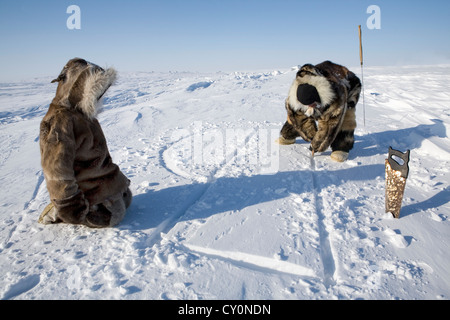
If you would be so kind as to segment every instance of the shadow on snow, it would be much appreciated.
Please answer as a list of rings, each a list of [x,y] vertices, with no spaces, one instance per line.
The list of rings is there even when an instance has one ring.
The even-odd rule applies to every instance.
[[[171,187],[159,190],[150,191],[144,194],[136,195],[123,224],[135,223],[136,229],[145,230],[155,228],[162,225],[160,232],[165,232],[171,229],[176,223],[181,221],[207,218],[216,214],[229,211],[238,211],[251,206],[285,198],[292,194],[301,194],[305,192],[314,192],[311,171],[292,171],[288,172],[281,172],[271,175],[244,176],[233,178],[228,177],[220,178],[210,183],[197,183]],[[334,185],[334,180],[341,184],[348,181],[371,180],[384,176],[384,165],[369,165],[333,171],[329,175],[337,175],[338,179],[326,179],[324,183],[320,183],[320,188],[325,188],[330,185]]]
[[[423,141],[432,137],[447,138],[446,128],[442,120],[436,119],[432,119],[433,124],[422,124],[414,127],[396,130],[392,130],[375,133],[362,136],[355,136],[355,144],[354,149],[350,152],[350,156],[368,157],[379,154],[388,154],[389,148],[391,145],[394,149],[399,148],[403,148],[406,150],[399,150],[405,152],[407,149],[412,150],[421,147]]]
[[[136,195],[123,223],[136,225],[134,229],[143,230],[158,228],[158,232],[168,232],[177,222],[196,219],[203,219],[219,213],[230,211],[238,211],[251,206],[284,198],[292,194],[300,194],[313,191],[311,170],[301,171],[279,172],[272,175],[262,175],[220,178],[210,183],[197,183],[150,191],[144,194]],[[354,157],[367,157],[380,154],[387,154],[389,147],[399,141],[402,146],[412,150],[419,147],[423,140],[436,136],[442,138],[447,136],[445,127],[442,121],[435,119],[434,124],[417,126],[412,128],[393,130],[356,137],[355,147],[349,154]],[[322,175],[327,174],[327,178],[319,181],[319,188],[323,189],[331,185],[342,184],[348,181],[374,180],[378,177],[384,178],[385,169],[384,163],[356,167],[326,172],[317,172]],[[441,206],[450,200],[450,188],[446,189],[429,199],[419,203],[409,205],[402,208],[402,217],[421,211]],[[333,180],[332,175],[338,178]]]

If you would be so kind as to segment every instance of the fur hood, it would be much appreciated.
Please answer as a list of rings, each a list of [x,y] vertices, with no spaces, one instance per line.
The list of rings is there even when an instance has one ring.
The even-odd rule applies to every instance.
[[[112,68],[104,69],[83,59],[78,58],[74,58],[67,63],[57,78],[51,82],[58,82],[58,86],[55,97],[52,103],[69,108],[79,109],[88,119],[94,119],[101,110],[101,99],[105,93],[115,81],[117,76],[116,71]]]
[[[291,106],[294,111],[301,110],[305,112],[307,107],[299,102],[297,98],[297,88],[302,84],[307,84],[311,85],[315,87],[320,97],[322,106],[330,105],[334,100],[336,95],[333,89],[331,83],[327,80],[320,71],[312,65],[308,64],[302,67],[297,73],[296,78],[295,78],[289,91],[288,99]]]
[[[310,64],[306,64],[298,71],[289,91],[288,102],[293,111],[301,111],[306,114],[308,114],[308,106],[301,104],[297,98],[297,90],[300,84],[308,84],[315,87],[321,99],[321,108],[316,109],[313,116],[317,118],[333,104],[341,105],[345,103],[346,99],[345,95],[350,88],[350,82],[348,81],[349,71],[344,67],[335,64],[329,61],[327,61],[315,66]]]

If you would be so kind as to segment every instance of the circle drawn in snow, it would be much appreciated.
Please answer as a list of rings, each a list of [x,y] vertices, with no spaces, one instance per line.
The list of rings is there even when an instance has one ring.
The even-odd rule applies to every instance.
[[[182,138],[171,145],[163,152],[162,157],[166,167],[170,171],[180,176],[193,179],[199,182],[206,183],[214,174],[217,170],[217,166],[204,164],[202,156],[197,155],[192,142],[193,138],[192,136],[188,136]]]
[[[175,174],[201,182],[208,182],[213,178],[225,176],[251,175],[257,173],[274,173],[278,171],[279,157],[279,146],[275,142],[279,130],[271,128],[256,128],[247,124],[244,129],[227,126],[220,128],[216,125],[210,125],[197,122],[189,129],[179,129],[172,131],[170,139],[171,143],[167,144],[167,148],[162,152],[162,159],[167,169]]]

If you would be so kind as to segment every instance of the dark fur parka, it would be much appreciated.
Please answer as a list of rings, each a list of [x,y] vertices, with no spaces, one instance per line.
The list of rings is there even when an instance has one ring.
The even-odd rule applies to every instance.
[[[311,151],[316,152],[324,152],[329,146],[334,151],[348,152],[353,148],[354,140],[354,132],[356,125],[355,107],[358,101],[361,89],[361,83],[358,77],[344,66],[338,65],[328,61],[316,65],[306,64],[300,68],[292,85],[285,103],[287,114],[287,121],[281,131],[281,136],[284,140],[294,142],[296,137],[301,137],[306,141],[311,142]],[[314,108],[301,104],[297,97],[298,87],[304,83],[315,87],[321,100],[318,108]]]

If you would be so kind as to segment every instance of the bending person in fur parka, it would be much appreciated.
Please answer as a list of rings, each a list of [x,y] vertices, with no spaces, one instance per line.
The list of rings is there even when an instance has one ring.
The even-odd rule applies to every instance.
[[[44,224],[59,223],[77,224],[95,228],[111,227],[118,224],[123,218],[127,209],[131,203],[132,195],[129,188],[130,182],[111,159],[104,134],[96,117],[101,105],[100,99],[116,79],[116,71],[111,68],[105,70],[78,57],[69,61],[63,69],[58,78],[51,82],[58,82],[56,95],[40,125],[40,140],[41,162],[51,202],[40,216],[39,222]]]
[[[306,141],[311,143],[310,149],[313,153],[326,151],[329,146],[332,150],[331,158],[336,161],[341,162],[345,161],[354,144],[354,132],[356,125],[355,107],[359,99],[361,88],[361,83],[358,77],[345,67],[335,64],[329,61],[317,65],[305,64],[298,72],[289,92],[285,105],[288,114],[287,121],[281,130],[280,144],[288,145],[295,143],[296,137],[301,137]]]

